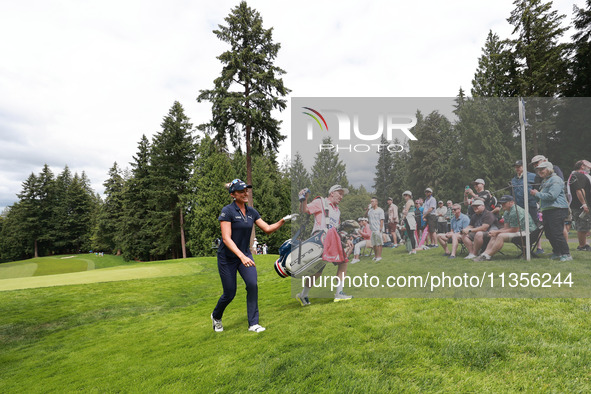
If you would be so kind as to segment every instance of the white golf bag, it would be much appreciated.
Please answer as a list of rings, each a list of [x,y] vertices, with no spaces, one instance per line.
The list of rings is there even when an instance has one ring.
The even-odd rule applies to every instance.
[[[317,273],[325,266],[326,262],[322,260],[324,238],[326,234],[325,231],[321,231],[304,241],[290,239],[284,242],[279,250],[280,256],[274,265],[275,269],[279,276],[284,278],[290,276],[296,278],[300,278],[304,276],[311,276]]]

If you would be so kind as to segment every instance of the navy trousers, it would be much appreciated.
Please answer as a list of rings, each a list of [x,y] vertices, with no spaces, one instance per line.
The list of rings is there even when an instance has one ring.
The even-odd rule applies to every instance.
[[[246,285],[247,297],[247,311],[249,327],[259,323],[258,296],[257,273],[255,266],[249,267],[244,266],[240,261],[228,261],[218,256],[218,268],[223,288],[223,294],[220,298],[213,312],[213,317],[217,319],[221,319],[226,308],[235,297],[237,288],[237,270],[240,274]]]
[[[570,253],[568,244],[563,234],[564,223],[565,219],[568,215],[568,208],[556,208],[554,209],[547,209],[542,212],[543,221],[545,234],[552,247],[554,255],[562,255]]]

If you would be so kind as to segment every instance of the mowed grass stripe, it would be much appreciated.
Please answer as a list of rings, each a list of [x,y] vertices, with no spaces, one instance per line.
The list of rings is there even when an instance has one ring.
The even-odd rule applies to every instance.
[[[25,277],[19,277],[0,280],[0,291],[27,289],[46,287],[70,285],[76,285],[94,283],[120,281],[193,274],[199,272],[199,266],[191,262],[178,262],[180,263],[144,265],[129,267],[120,267],[52,275]]]

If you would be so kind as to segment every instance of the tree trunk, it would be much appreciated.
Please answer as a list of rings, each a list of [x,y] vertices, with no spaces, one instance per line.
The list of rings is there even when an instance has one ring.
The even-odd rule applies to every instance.
[[[186,246],[184,228],[184,218],[182,208],[180,210],[180,229],[181,241],[182,255],[183,259],[187,259]]]

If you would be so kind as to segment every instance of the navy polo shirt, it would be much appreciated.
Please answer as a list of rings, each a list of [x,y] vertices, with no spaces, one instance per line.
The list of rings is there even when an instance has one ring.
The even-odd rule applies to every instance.
[[[260,218],[260,214],[253,207],[246,206],[246,214],[245,216],[235,202],[231,203],[231,204],[224,206],[218,219],[218,221],[226,221],[231,222],[231,238],[240,250],[247,256],[253,258],[250,249],[250,239],[254,223]],[[218,249],[218,257],[234,260],[238,258],[222,241]]]

